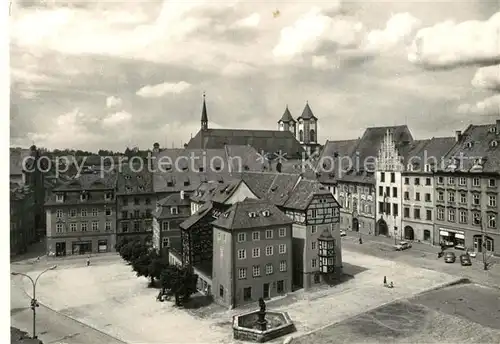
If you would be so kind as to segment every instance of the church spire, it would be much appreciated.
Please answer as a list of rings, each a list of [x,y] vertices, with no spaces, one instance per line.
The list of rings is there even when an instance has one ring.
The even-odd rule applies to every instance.
[[[201,118],[201,129],[203,130],[207,130],[208,128],[208,119],[206,106],[206,102],[205,98],[206,98],[205,92],[203,92],[203,102]]]

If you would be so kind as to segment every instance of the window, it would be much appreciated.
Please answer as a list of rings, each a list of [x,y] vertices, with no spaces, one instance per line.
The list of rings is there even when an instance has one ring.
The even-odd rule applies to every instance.
[[[128,215],[128,212],[127,211],[123,211],[121,212],[122,214],[121,218],[123,219],[127,219]]]
[[[133,217],[135,218],[139,218],[140,216],[140,210],[134,210]]]
[[[92,208],[92,217],[97,217],[98,215],[98,209],[94,208]]]
[[[448,202],[453,203],[455,202],[455,192],[453,191],[449,191],[448,194]]]
[[[465,186],[467,183],[467,179],[464,177],[460,177],[459,180],[459,185],[461,186]]]
[[[414,185],[420,185],[420,178],[416,177],[418,178],[415,178],[414,183]]]
[[[273,265],[271,264],[266,264],[266,275],[274,274],[273,273]]]
[[[56,197],[56,202],[64,202],[64,195],[62,194],[57,194]]]
[[[220,284],[219,291],[219,295],[222,299],[224,296],[224,287],[221,285]]]
[[[253,266],[252,269],[252,273],[253,277],[257,277],[261,276],[261,270],[259,265],[255,266]]]
[[[128,232],[128,223],[123,223],[121,224],[122,230],[123,234],[124,233]]]
[[[311,260],[311,266],[312,268],[316,268],[317,266],[317,259],[315,258]]]
[[[111,231],[111,223],[110,221],[106,221],[105,224],[105,231]]]
[[[490,195],[489,198],[489,206],[492,207],[496,207],[497,204],[497,200],[496,195]]]
[[[134,205],[139,205],[140,203],[139,198],[135,197],[137,198],[134,198]]]
[[[448,180],[448,184],[450,185],[454,185],[455,183],[455,178],[453,177],[449,177]]]
[[[480,195],[478,194],[473,194],[473,204],[476,205],[480,205]]]
[[[420,193],[418,192],[416,192],[415,196],[415,200],[418,201],[420,201]]]
[[[425,196],[425,202],[431,202],[431,195],[430,193],[426,193]]]
[[[83,208],[85,209],[81,209],[81,215],[82,217],[86,217],[87,215],[87,209]]]
[[[270,256],[273,255],[273,246],[267,246],[266,249],[266,256]]]
[[[444,182],[444,178],[442,177],[438,177],[437,182],[437,184],[443,184]]]
[[[463,224],[463,223],[467,223],[467,212],[464,210],[460,210],[459,215],[459,222]]]
[[[404,183],[405,185],[409,185],[409,178],[407,177],[404,178]]]
[[[63,211],[61,209],[57,209],[59,210],[56,210],[56,218],[62,218],[63,216]]]
[[[238,259],[243,260],[241,259],[246,259],[246,250],[244,249],[239,249],[238,252]]]
[[[379,186],[379,196],[383,196],[384,195],[383,188],[382,186]]]
[[[473,215],[473,224],[476,225],[480,225],[481,220],[480,218],[480,214],[476,212],[474,212]]]
[[[396,187],[393,187],[392,191],[393,193],[393,197],[398,197],[398,191]]]
[[[405,191],[404,194],[404,200],[410,200],[409,192],[407,191]]]
[[[252,250],[252,256],[253,258],[257,258],[260,257],[260,248],[258,247],[254,248]]]
[[[178,214],[178,207],[171,207],[171,214],[175,215]]]
[[[260,240],[260,232],[256,231],[252,233],[252,239],[253,241],[257,241]]]
[[[444,201],[444,193],[443,191],[439,191],[438,194],[438,201]]]
[[[63,224],[61,223],[57,223],[56,226],[56,232],[58,233],[62,233],[63,231]]]
[[[162,247],[170,247],[170,238],[168,237],[163,237],[162,240]]]
[[[99,231],[99,222],[97,221],[93,221],[92,224],[92,231]]]
[[[398,204],[393,204],[393,216],[398,216]]]
[[[474,187],[479,187],[480,185],[480,178],[476,177],[474,178],[473,179],[472,183]]]
[[[420,219],[420,209],[414,209],[414,218],[416,219]]]
[[[77,209],[71,209],[69,213],[70,217],[76,217],[77,215]]]
[[[448,209],[448,221],[450,222],[454,222],[456,221],[455,216],[455,209]]]
[[[82,231],[87,231],[87,223],[81,223],[81,228],[80,226],[81,230]]]
[[[122,200],[122,204],[123,206],[127,206],[128,204],[128,199],[127,198],[123,198]]]
[[[70,223],[70,229],[72,232],[76,232],[77,230],[77,223]]]
[[[496,180],[494,179],[489,179],[488,186],[491,187],[496,187]]]
[[[105,215],[107,216],[111,216],[112,213],[111,208],[105,208]]]
[[[140,222],[138,221],[134,221],[134,231],[139,232],[140,230]]]
[[[386,196],[388,197],[392,196],[390,194],[390,187],[386,187]]]
[[[410,216],[410,208],[408,207],[404,207],[404,216],[405,218],[409,218]]]
[[[246,241],[246,233],[238,233],[238,242],[242,242]]]
[[[383,172],[381,172],[380,177],[381,182],[385,182],[385,173]]]
[[[391,173],[390,175],[391,179],[391,183],[395,183],[395,173]]]
[[[279,231],[279,237],[285,237],[286,235],[286,228],[280,228]]]
[[[426,178],[425,186],[426,185],[427,186],[431,186],[432,182],[431,184],[431,178]]]
[[[438,208],[437,211],[437,219],[441,221],[445,220],[444,219],[444,209],[442,208]]]
[[[169,229],[169,221],[163,221],[162,224],[162,231],[168,231]]]
[[[273,237],[273,230],[266,230],[265,235],[266,235],[266,239],[272,239]]]
[[[239,268],[238,271],[238,278],[241,279],[246,279],[246,268]]]
[[[151,203],[151,199],[150,198],[146,198],[145,200],[145,204],[148,205],[152,204]]]
[[[283,254],[286,253],[286,244],[280,244],[279,247],[279,254]]]
[[[316,226],[312,225],[314,226],[311,226],[311,233],[314,234],[318,231],[317,230]]]
[[[467,194],[465,193],[460,193],[460,203],[464,203],[463,204],[467,203]]]
[[[496,216],[494,215],[488,215],[488,228],[496,228]]]
[[[384,213],[384,203],[382,202],[377,203],[379,204],[379,211],[380,213]]]
[[[432,219],[432,210],[426,210],[426,219],[427,221],[431,221]]]
[[[280,266],[279,264],[280,272],[286,272],[287,270],[287,262],[285,261],[280,261]]]
[[[312,242],[311,243],[311,249],[313,250],[317,249],[316,248],[317,243],[314,241]]]

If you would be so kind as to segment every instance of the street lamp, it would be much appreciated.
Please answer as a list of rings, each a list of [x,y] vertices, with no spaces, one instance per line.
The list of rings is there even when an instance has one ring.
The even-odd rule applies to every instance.
[[[45,272],[56,269],[57,265],[55,265],[43,271],[37,276],[35,280],[34,280],[28,275],[23,273],[15,272],[11,272],[11,275],[16,276],[20,275],[26,277],[31,281],[32,285],[32,297],[30,306],[33,312],[33,339],[37,339],[36,332],[36,307],[40,307],[36,299],[36,286],[39,279]]]

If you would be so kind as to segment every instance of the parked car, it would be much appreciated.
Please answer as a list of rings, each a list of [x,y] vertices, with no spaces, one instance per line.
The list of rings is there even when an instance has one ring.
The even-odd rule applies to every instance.
[[[472,265],[470,257],[468,254],[464,254],[460,255],[460,262],[462,266],[470,266]]]
[[[343,230],[340,231],[340,236],[343,237],[347,235],[345,231]]]
[[[394,245],[394,249],[397,251],[400,251],[408,249],[412,247],[411,243],[404,241],[402,241],[398,244]]]
[[[445,252],[444,257],[445,264],[446,263],[454,263],[456,260],[456,256],[454,252]]]
[[[477,256],[477,252],[475,251],[471,251],[473,252],[468,252],[468,255],[473,258],[475,258]]]

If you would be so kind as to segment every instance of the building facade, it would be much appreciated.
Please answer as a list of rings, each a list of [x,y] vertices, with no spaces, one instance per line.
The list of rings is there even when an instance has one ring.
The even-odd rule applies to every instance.
[[[82,174],[77,178],[55,188],[45,205],[47,228],[47,254],[59,256],[110,252],[114,250],[116,242],[116,200],[115,196],[116,180],[116,175],[112,175],[102,178],[98,175],[92,174]]]
[[[37,237],[35,227],[35,199],[33,190],[28,186],[20,186],[17,183],[11,184],[10,195],[10,252],[11,256],[24,253],[27,251],[29,245],[37,241]]]

